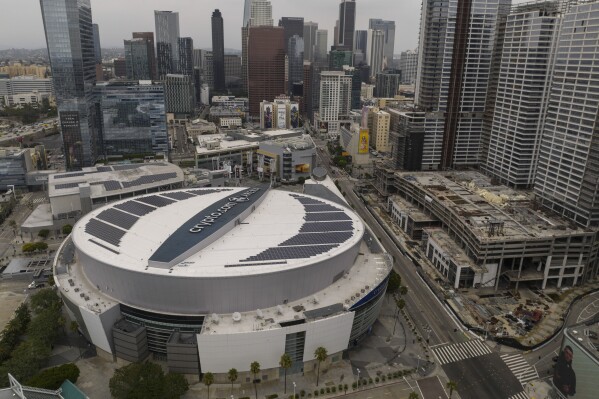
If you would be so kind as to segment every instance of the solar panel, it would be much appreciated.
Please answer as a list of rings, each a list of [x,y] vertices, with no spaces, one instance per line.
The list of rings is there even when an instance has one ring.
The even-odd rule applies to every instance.
[[[154,195],[145,197],[137,198],[136,197],[136,201],[138,201],[158,207],[162,207],[170,204],[176,201],[167,198],[161,197]]]
[[[105,223],[97,219],[92,219],[85,225],[85,232],[99,239],[115,246],[119,246],[121,239],[126,232],[122,230]]]
[[[171,193],[162,193],[161,196],[163,196],[174,199],[179,200],[184,200],[192,197],[196,197],[194,195],[186,192],[173,192]]]
[[[78,187],[79,184],[83,182],[75,182],[73,183],[69,183],[57,184],[55,185],[55,189],[61,189],[74,188]]]
[[[112,168],[109,166],[99,166],[101,167],[97,167],[98,172],[107,172],[112,171]]]
[[[325,202],[310,198],[302,197],[296,197],[297,200],[301,203],[305,205],[315,205],[326,204]]]
[[[151,212],[156,209],[150,206],[133,201],[128,201],[123,203],[115,205],[114,207],[130,213],[134,214],[138,216],[142,216]]]
[[[335,207],[328,204],[310,204],[306,205],[303,206],[306,210],[306,212],[337,212],[341,209]]]
[[[86,174],[83,172],[72,172],[74,173],[70,173],[58,175],[54,175],[54,178],[57,179],[67,178],[72,177],[76,177],[83,176]]]
[[[353,236],[353,232],[331,232],[329,233],[305,233],[296,235],[283,242],[278,246],[310,245],[325,244],[340,244],[346,241]]]
[[[103,184],[106,190],[109,191],[119,190],[122,189],[121,183],[117,181],[113,180],[107,180],[109,181],[104,181]]]
[[[136,179],[129,181],[122,182],[124,188],[134,187],[139,185],[150,184],[161,181],[170,179],[178,177],[176,172],[171,172],[169,173],[157,174],[151,175],[147,175],[141,176]]]
[[[331,221],[352,220],[345,212],[326,212],[324,213],[307,213],[305,217],[305,222],[324,221]]]
[[[200,190],[187,190],[186,192],[196,195],[204,195],[213,193],[218,192],[226,191],[230,191],[233,189],[204,189]]]
[[[97,215],[98,219],[105,221],[125,229],[130,229],[138,219],[137,217],[121,211],[111,208],[101,212]]]
[[[112,167],[115,171],[120,171],[127,170],[136,169],[144,165],[142,164],[128,164],[124,165],[116,165]]]
[[[338,244],[331,244],[329,245],[296,246],[270,248],[254,256],[249,257],[246,259],[240,261],[242,262],[261,261],[287,259],[297,259],[308,258],[328,251],[338,246]]]
[[[353,223],[350,221],[342,221],[338,222],[320,222],[306,223],[300,228],[299,233],[319,232],[340,231],[349,231],[353,230]]]

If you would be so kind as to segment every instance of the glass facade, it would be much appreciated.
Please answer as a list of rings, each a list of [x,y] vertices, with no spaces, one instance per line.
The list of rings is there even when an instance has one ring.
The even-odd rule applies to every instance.
[[[162,85],[154,84],[140,84],[136,82],[121,82],[97,85],[96,91],[101,105],[103,146],[105,155],[145,154],[168,153],[168,143],[166,123],[164,90]]]
[[[179,17],[178,13],[169,11],[155,11],[155,29],[156,35],[157,63],[158,75],[160,80],[164,80],[167,74],[176,73],[179,65],[179,61],[178,57],[179,53],[178,42],[180,36],[179,23]]]
[[[52,69],[54,87],[61,127],[67,169],[78,169],[85,166],[92,166],[96,160],[96,145],[97,139],[93,101],[93,86],[95,82],[95,55],[90,0],[40,0],[49,57]]]
[[[220,11],[217,8],[213,13],[211,18],[212,28],[212,40],[213,62],[214,89],[217,91],[221,91],[225,89],[225,77],[224,54],[224,42],[223,19]]]
[[[149,44],[147,40],[143,39],[135,39],[131,40],[124,40],[126,67],[126,73],[127,79],[136,80],[151,80],[151,74],[149,58]]]

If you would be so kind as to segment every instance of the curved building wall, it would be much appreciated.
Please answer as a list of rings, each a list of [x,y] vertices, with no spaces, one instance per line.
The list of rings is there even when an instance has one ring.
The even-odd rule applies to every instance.
[[[359,251],[360,240],[354,246],[336,256],[305,266],[286,269],[283,265],[280,271],[266,274],[208,278],[204,277],[175,276],[171,274],[160,275],[134,271],[111,266],[77,249],[78,259],[88,279],[102,291],[114,299],[129,305],[158,312],[186,314],[228,313],[250,311],[274,306],[309,296],[331,285],[336,277],[353,266]]]

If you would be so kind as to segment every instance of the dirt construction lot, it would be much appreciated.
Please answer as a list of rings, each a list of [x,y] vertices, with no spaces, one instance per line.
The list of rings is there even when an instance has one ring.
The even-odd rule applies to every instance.
[[[3,329],[12,317],[14,312],[19,305],[24,301],[28,294],[27,285],[31,282],[28,280],[0,280],[0,331]]]

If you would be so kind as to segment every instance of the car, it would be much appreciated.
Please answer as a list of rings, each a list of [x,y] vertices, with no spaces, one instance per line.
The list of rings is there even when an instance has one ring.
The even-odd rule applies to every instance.
[[[35,288],[43,288],[45,287],[45,283],[39,283],[35,285]]]
[[[30,289],[31,289],[35,288],[36,284],[36,282],[34,281],[32,282],[28,285],[29,290]]]

